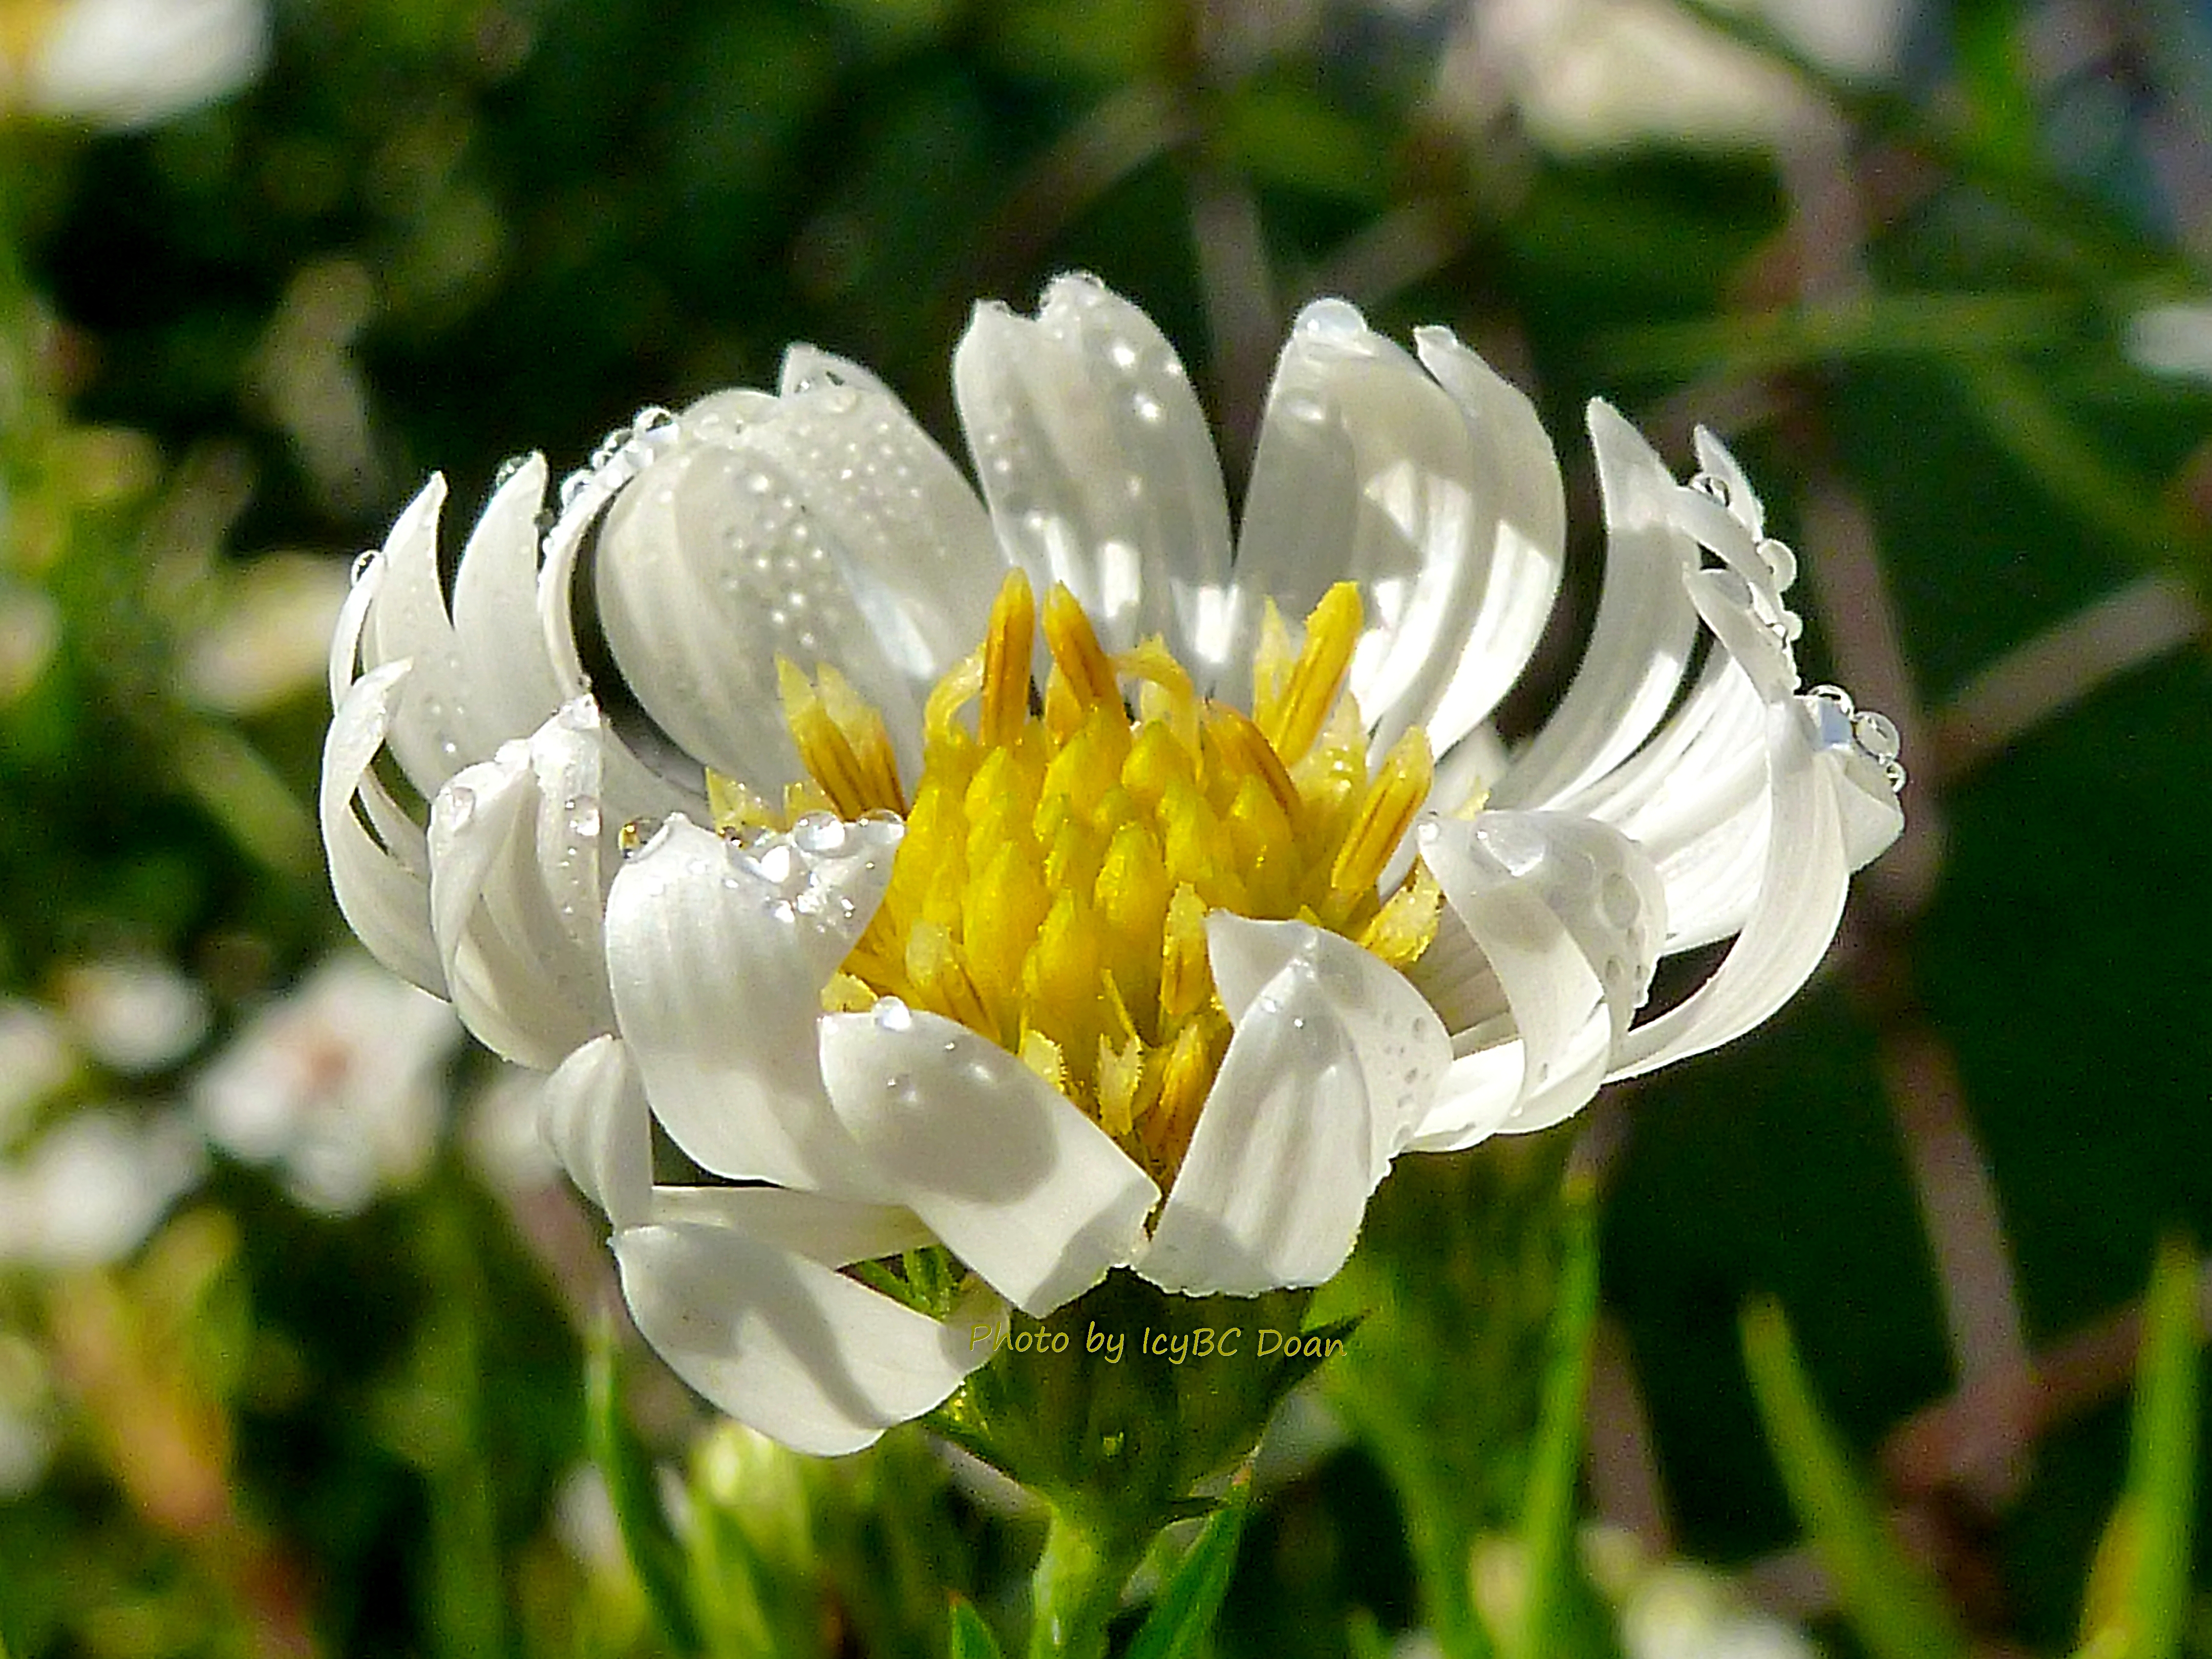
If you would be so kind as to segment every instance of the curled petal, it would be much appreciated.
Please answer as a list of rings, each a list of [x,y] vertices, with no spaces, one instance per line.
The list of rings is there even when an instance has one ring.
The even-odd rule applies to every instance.
[[[841,1120],[897,1197],[972,1269],[1026,1312],[1040,1317],[1099,1282],[1110,1267],[1128,1262],[1142,1246],[1144,1219],[1160,1196],[1155,1184],[1080,1110],[1007,1051],[948,1019],[885,999],[872,1013],[827,1017],[821,1024],[821,1069]]]
[[[1450,675],[1425,719],[1432,747],[1440,756],[1478,728],[1523,672],[1542,635],[1562,576],[1565,532],[1564,488],[1554,450],[1530,400],[1443,328],[1423,328],[1415,336],[1419,360],[1459,404],[1473,434],[1483,469],[1486,506],[1470,551],[1480,570],[1480,594],[1456,638],[1444,641]]]
[[[577,1048],[547,1079],[538,1097],[541,1137],[573,1182],[618,1231],[650,1219],[652,1191],[651,1135],[648,1108],[642,1087],[618,1037],[603,1035]]]
[[[1249,1006],[1293,960],[1304,963],[1343,1028],[1358,1063],[1376,1131],[1372,1171],[1377,1181],[1424,1116],[1451,1058],[1450,1037],[1430,1004],[1405,976],[1347,939],[1303,922],[1253,921],[1218,910],[1206,919],[1209,955],[1215,982],[1231,1021],[1240,1020]]]
[[[410,665],[403,661],[377,667],[350,684],[336,709],[325,744],[319,793],[319,818],[334,891],[343,915],[371,953],[395,973],[434,994],[446,994],[445,977],[431,929],[428,881],[421,861],[404,859],[405,846],[379,845],[355,814],[356,798],[367,799],[379,824],[406,823],[369,768],[385,741]]]
[[[616,1231],[647,1223],[685,1223],[720,1228],[833,1268],[932,1243],[932,1234],[910,1211],[764,1186],[657,1186],[652,1182],[650,1111],[641,1083],[620,1038],[607,1035],[580,1046],[547,1079],[540,1097],[540,1127],[546,1143],[580,1190],[603,1210]]]
[[[465,678],[439,583],[437,558],[440,520],[447,489],[442,475],[434,475],[395,521],[375,559],[382,580],[368,614],[363,653],[365,668],[404,660],[414,665],[414,684],[408,702],[395,712],[387,741],[409,779],[427,797],[459,767],[478,758],[464,721]]]
[[[911,740],[919,726],[919,702],[858,600],[851,552],[836,541],[790,477],[758,450],[692,442],[656,462],[608,507],[599,536],[593,577],[600,616],[616,665],[647,712],[670,737],[703,763],[770,793],[805,775],[784,722],[776,688],[780,657],[811,672],[819,661],[831,661],[885,714],[892,734]],[[902,754],[909,769],[919,756]]]
[[[645,1081],[656,1115],[679,1146],[706,1170],[732,1179],[759,1179],[844,1196],[878,1198],[879,1184],[831,1109],[816,1054],[821,990],[870,919],[889,880],[898,825],[806,818],[794,830],[740,851],[677,815],[617,874],[607,902],[606,952],[617,1025]]]
[[[1206,422],[1175,350],[1144,313],[1088,276],[1066,276],[1051,283],[1033,322],[997,305],[979,307],[953,359],[955,396],[999,537],[1040,585],[1065,582],[1093,619],[1108,649],[1125,648],[1153,634],[1162,635],[1203,685],[1214,677],[1226,642],[1223,620],[1231,546],[1226,498]]]
[[[1589,647],[1560,705],[1492,792],[1492,803],[1500,807],[1544,808],[1600,776],[1632,754],[1660,721],[1681,681],[1698,623],[1682,580],[1696,566],[1697,549],[1674,518],[1675,481],[1639,434],[1607,404],[1593,400],[1588,416],[1606,508],[1608,543],[1603,587]]]
[[[1238,550],[1236,663],[1250,661],[1269,598],[1287,617],[1303,617],[1339,575],[1358,582],[1365,605],[1364,630],[1352,657],[1348,684],[1380,747],[1436,712],[1462,667],[1472,633],[1496,626],[1484,613],[1498,547],[1503,485],[1487,432],[1478,438],[1459,401],[1398,346],[1368,328],[1356,309],[1338,300],[1309,305],[1297,321],[1271,386]],[[1465,389],[1496,411],[1502,407],[1470,366],[1437,342],[1431,347]],[[1481,716],[1468,714],[1483,688],[1472,684],[1452,716],[1455,738]],[[1506,591],[1509,608],[1525,607],[1531,593]]]
[[[545,1070],[613,1023],[601,949],[598,717],[587,699],[562,709],[528,740],[505,744],[495,759],[464,769],[441,788],[433,803],[429,837],[432,921],[450,994],[465,1022],[489,1048],[519,1063]]]
[[[1612,1076],[1629,1077],[1719,1046],[1760,1024],[1792,996],[1819,963],[1840,919],[1850,866],[1844,830],[1842,792],[1856,789],[1841,757],[1824,744],[1819,714],[1807,704],[1819,700],[1793,698],[1772,708],[1768,714],[1767,750],[1772,805],[1758,897],[1739,936],[1713,976],[1681,1005],[1629,1034]]]
[[[1595,1091],[1611,1050],[1647,992],[1665,928],[1665,896],[1655,869],[1635,845],[1607,827],[1568,814],[1486,812],[1472,821],[1429,819],[1420,827],[1421,851],[1454,913],[1482,951],[1510,1007],[1522,1063],[1519,1086],[1495,1127],[1517,1133],[1545,1127],[1578,1109]],[[1480,1098],[1447,1097],[1419,1129],[1423,1141],[1471,1126],[1495,1102],[1487,1092]],[[1464,1091],[1464,1073],[1447,1089]]]
[[[539,556],[538,514],[544,504],[548,471],[543,456],[532,454],[498,486],[468,538],[455,574],[452,604],[452,636],[469,681],[469,704],[477,742],[487,754],[499,739],[533,730],[565,702],[535,619]]]
[[[625,1297],[641,1333],[678,1375],[720,1409],[798,1451],[840,1455],[870,1445],[885,1428],[932,1410],[991,1354],[991,1344],[973,1335],[998,1323],[995,1298],[977,1298],[940,1323],[813,1261],[723,1227],[674,1222],[627,1228],[613,1238]]]
[[[1255,1295],[1274,1287],[1320,1285],[1339,1271],[1355,1242],[1367,1200],[1381,1177],[1374,1148],[1389,1136],[1376,1122],[1355,1045],[1312,958],[1295,957],[1247,1003],[1194,1132],[1188,1152],[1137,1273],[1164,1289],[1195,1294]]]

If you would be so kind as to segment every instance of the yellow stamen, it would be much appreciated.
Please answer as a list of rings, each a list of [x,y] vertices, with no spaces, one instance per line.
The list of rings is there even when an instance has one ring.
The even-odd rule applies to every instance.
[[[748,787],[709,768],[705,775],[709,810],[716,830],[726,836],[750,830],[775,827],[779,819],[775,809]]]
[[[1342,581],[1331,587],[1308,618],[1305,641],[1279,698],[1261,698],[1255,684],[1255,721],[1286,765],[1295,765],[1312,745],[1338,701],[1362,627],[1363,609],[1357,585]]]
[[[882,904],[823,997],[825,1008],[854,1011],[886,994],[951,1018],[1015,1052],[1031,1070],[1079,1105],[1164,1184],[1172,1180],[1231,1036],[1209,968],[1206,921],[1213,910],[1331,927],[1398,968],[1417,960],[1435,936],[1442,896],[1422,866],[1385,900],[1374,885],[1425,800],[1433,768],[1418,732],[1400,742],[1370,777],[1364,726],[1343,686],[1361,624],[1357,591],[1340,584],[1308,617],[1301,648],[1270,607],[1255,659],[1254,717],[1199,700],[1189,675],[1156,638],[1109,657],[1073,594],[1057,586],[1038,605],[1016,572],[1003,581],[983,642],[942,678],[924,707],[922,769],[907,808],[884,723],[831,669],[810,680],[791,664],[778,664],[786,719],[808,775],[786,790],[785,818],[826,806],[848,817],[879,805],[903,811],[906,825]],[[730,780],[708,781],[717,823],[734,832],[778,821],[770,805]],[[1032,640],[1040,625],[1053,659],[1040,708],[1031,712]]]
[[[1371,896],[1385,865],[1426,801],[1433,776],[1433,763],[1425,731],[1417,726],[1408,730],[1389,750],[1370,784],[1332,865],[1329,883],[1334,894],[1344,900]]]
[[[1006,575],[990,613],[985,640],[978,724],[978,739],[987,746],[1012,745],[1029,716],[1030,675],[1036,613],[1027,575],[1015,568]]]
[[[1063,585],[1056,584],[1046,600],[1042,629],[1054,661],[1077,699],[1085,706],[1105,702],[1120,704],[1118,684],[1113,662],[1101,647],[1088,618],[1073,593]]]
[[[817,688],[788,659],[777,659],[779,688],[787,727],[802,763],[832,809],[848,820],[871,811],[886,810],[903,814],[906,804],[897,780],[890,744],[880,714],[860,701],[847,682],[824,664]]]

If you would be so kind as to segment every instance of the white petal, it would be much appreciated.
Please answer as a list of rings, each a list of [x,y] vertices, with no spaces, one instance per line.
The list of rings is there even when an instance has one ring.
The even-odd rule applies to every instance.
[[[1723,653],[1709,661],[1691,696],[1648,744],[1627,762],[1561,803],[1562,810],[1583,813],[1613,825],[1644,848],[1659,871],[1667,896],[1668,953],[1725,937],[1740,927],[1757,892],[1769,804],[1765,747],[1768,704],[1732,659]]]
[[[1293,960],[1305,963],[1353,1048],[1376,1129],[1373,1174],[1378,1178],[1424,1116],[1451,1058],[1450,1037],[1435,1012],[1407,977],[1346,938],[1303,922],[1254,921],[1216,910],[1206,920],[1209,956],[1215,983],[1232,1023],[1241,1019],[1249,1006]]]
[[[1099,1282],[1109,1268],[1127,1262],[1141,1246],[1143,1222],[1159,1196],[1157,1187],[1094,1122],[1012,1054],[956,1023],[886,999],[873,1013],[826,1017],[820,1033],[822,1072],[843,1124],[890,1182],[898,1201],[913,1210],[967,1265],[1026,1312],[1040,1317]]]
[[[1399,347],[1368,328],[1357,310],[1339,300],[1310,304],[1301,315],[1277,367],[1255,458],[1236,564],[1237,663],[1249,663],[1269,598],[1289,621],[1302,618],[1336,579],[1358,582],[1365,608],[1364,627],[1352,659],[1348,683],[1379,748],[1433,713],[1458,675],[1471,629],[1495,623],[1481,614],[1498,545],[1502,483],[1492,469],[1500,457],[1472,431],[1458,402]],[[1454,738],[1481,715],[1467,714],[1479,696],[1461,695]],[[1249,689],[1232,681],[1223,689],[1241,699]]]
[[[393,971],[425,989],[443,995],[446,983],[430,927],[430,901],[427,878],[373,839],[354,813],[356,795],[382,793],[369,769],[389,730],[392,706],[410,665],[403,661],[375,669],[351,685],[336,710],[325,743],[319,795],[319,819],[336,896],[344,919],[374,956]]]
[[[1726,507],[1754,539],[1764,534],[1764,507],[1746,474],[1721,440],[1702,424],[1695,428],[1692,440],[1701,471],[1718,481],[1727,495]]]
[[[862,604],[854,556],[797,478],[760,447],[691,442],[658,460],[612,501],[599,533],[593,580],[606,641],[624,680],[658,725],[696,759],[771,795],[805,775],[786,726],[778,696],[777,660],[787,658],[809,673],[822,661],[832,662],[884,715],[894,738],[914,749],[921,706],[912,670],[894,655],[915,642],[880,636]],[[901,753],[910,777],[919,753]]]
[[[590,695],[592,685],[582,666],[574,629],[574,595],[578,562],[600,511],[611,498],[612,483],[588,481],[574,491],[570,503],[545,541],[545,560],[538,576],[537,600],[539,639],[563,702]],[[641,819],[658,820],[678,811],[705,815],[704,777],[694,763],[686,767],[687,780],[680,784],[646,764],[611,728],[603,727],[600,738],[602,811],[611,823],[622,823]]]
[[[1543,633],[1562,576],[1565,530],[1564,488],[1553,447],[1530,400],[1443,328],[1416,330],[1418,356],[1465,413],[1483,463],[1489,505],[1485,521],[1495,520],[1488,545],[1473,549],[1483,568],[1480,594],[1455,643],[1447,638],[1445,647],[1457,655],[1456,666],[1425,719],[1432,748],[1440,756],[1479,726],[1522,673]]]
[[[1123,648],[1159,633],[1203,685],[1212,677],[1224,643],[1218,622],[1229,574],[1230,534],[1225,495],[1206,422],[1175,350],[1142,312],[1087,276],[1066,276],[1048,286],[1035,322],[998,306],[980,306],[953,359],[956,399],[999,537],[1040,585],[1063,581],[1086,609],[1109,649]]]
[[[606,953],[618,1026],[643,1077],[656,1116],[685,1153],[712,1173],[861,1198],[882,1197],[881,1184],[831,1109],[816,1056],[821,991],[874,912],[890,874],[899,825],[872,821],[842,827],[831,847],[828,819],[804,821],[801,832],[772,837],[743,853],[677,815],[616,875],[606,906]]]
[[[587,701],[566,707],[528,740],[505,744],[495,759],[463,769],[434,799],[430,830],[432,921],[451,995],[465,1024],[489,1048],[516,1062],[544,1070],[612,1023],[600,945],[597,717]]]
[[[474,743],[466,719],[467,681],[441,589],[436,561],[441,511],[447,492],[443,476],[434,476],[395,521],[378,556],[383,579],[368,615],[363,665],[370,667],[406,659],[415,665],[410,695],[394,713],[388,742],[410,781],[427,797],[462,766],[485,757]]]
[[[1492,792],[1492,803],[1501,807],[1545,807],[1600,775],[1633,752],[1665,713],[1684,674],[1698,623],[1681,580],[1697,563],[1697,549],[1673,520],[1674,481],[1646,442],[1610,406],[1594,399],[1588,413],[1607,519],[1606,578],[1587,654],[1558,708]]]
[[[1510,1006],[1522,1071],[1515,1100],[1497,1127],[1516,1133],[1547,1127],[1578,1109],[1595,1093],[1613,1042],[1647,990],[1665,926],[1663,896],[1656,873],[1634,845],[1604,826],[1564,814],[1486,812],[1471,821],[1427,819],[1419,829],[1421,851],[1454,913],[1481,947]],[[1425,1140],[1448,1131],[1450,1105],[1442,1103],[1418,1131]]]
[[[479,727],[478,740],[518,736],[535,729],[565,701],[548,659],[536,612],[539,545],[538,515],[544,503],[547,473],[544,457],[532,453],[497,488],[471,534],[456,573],[452,605],[453,637],[471,688],[471,711]]]
[[[911,1211],[902,1206],[860,1202],[767,1186],[659,1186],[652,1190],[652,1220],[701,1223],[724,1228],[832,1267],[895,1255],[936,1243],[935,1235]]]
[[[995,1309],[984,1303],[964,1308],[941,1324],[825,1267],[726,1229],[679,1223],[641,1226],[617,1233],[613,1241],[626,1298],[641,1332],[677,1373],[719,1408],[798,1451],[836,1455],[863,1449],[890,1425],[921,1415],[943,1401],[992,1352],[972,1331],[995,1328]]]
[[[1351,1252],[1369,1197],[1381,1176],[1373,1154],[1379,1135],[1354,1045],[1310,959],[1293,958],[1246,1006],[1197,1123],[1188,1152],[1137,1272],[1163,1289],[1200,1294],[1254,1295],[1277,1287],[1318,1285],[1334,1276]]]
[[[617,1231],[648,1219],[652,1196],[651,1133],[647,1098],[619,1038],[605,1035],[580,1046],[545,1079],[539,1097],[540,1133],[562,1169]]]
[[[834,545],[842,549],[854,599],[918,702],[977,643],[1007,565],[982,503],[955,464],[881,382],[858,365],[811,348],[794,345],[784,360],[781,402],[775,419],[757,421],[744,431],[750,450],[776,465]]]
[[[1838,792],[1853,788],[1840,756],[1815,747],[1822,737],[1808,700],[1793,699],[1770,710],[1768,742],[1773,803],[1758,899],[1737,939],[1712,977],[1680,1006],[1628,1034],[1613,1076],[1631,1077],[1718,1046],[1759,1024],[1791,997],[1819,963],[1840,919],[1850,869]]]

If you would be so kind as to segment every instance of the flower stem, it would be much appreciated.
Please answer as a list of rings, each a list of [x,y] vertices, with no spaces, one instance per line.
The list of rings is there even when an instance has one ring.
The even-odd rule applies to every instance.
[[[1107,1650],[1108,1627],[1121,1602],[1122,1589],[1148,1547],[1151,1529],[1115,1527],[1111,1522],[1083,1515],[1069,1506],[1054,1504],[1045,1544],[1032,1577],[1033,1620],[1028,1652],[1030,1659],[1102,1659]]]

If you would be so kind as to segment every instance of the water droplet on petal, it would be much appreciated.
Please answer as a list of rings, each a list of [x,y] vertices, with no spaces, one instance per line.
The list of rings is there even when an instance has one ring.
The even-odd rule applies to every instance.
[[[1852,719],[1852,735],[1858,746],[1876,760],[1894,760],[1901,750],[1901,739],[1895,724],[1880,713],[1869,710],[1858,712]]]
[[[1716,474],[1700,471],[1692,477],[1691,485],[1724,507],[1731,505],[1731,490],[1726,479]]]
[[[847,826],[833,812],[815,811],[803,814],[793,823],[791,831],[792,842],[801,853],[820,856],[833,855],[844,849],[848,838]]]
[[[872,1012],[878,1030],[901,1034],[911,1030],[913,1024],[911,1009],[900,999],[894,996],[886,996],[878,1000]]]
[[[368,550],[360,554],[353,563],[349,574],[349,584],[357,584],[364,579],[382,556],[378,550]]]
[[[1778,591],[1788,589],[1794,582],[1798,574],[1798,562],[1794,550],[1786,543],[1772,538],[1765,538],[1756,543],[1756,550],[1767,567]]]
[[[527,466],[531,459],[527,453],[518,453],[506,458],[500,462],[494,473],[493,486],[495,489],[503,485]]]

